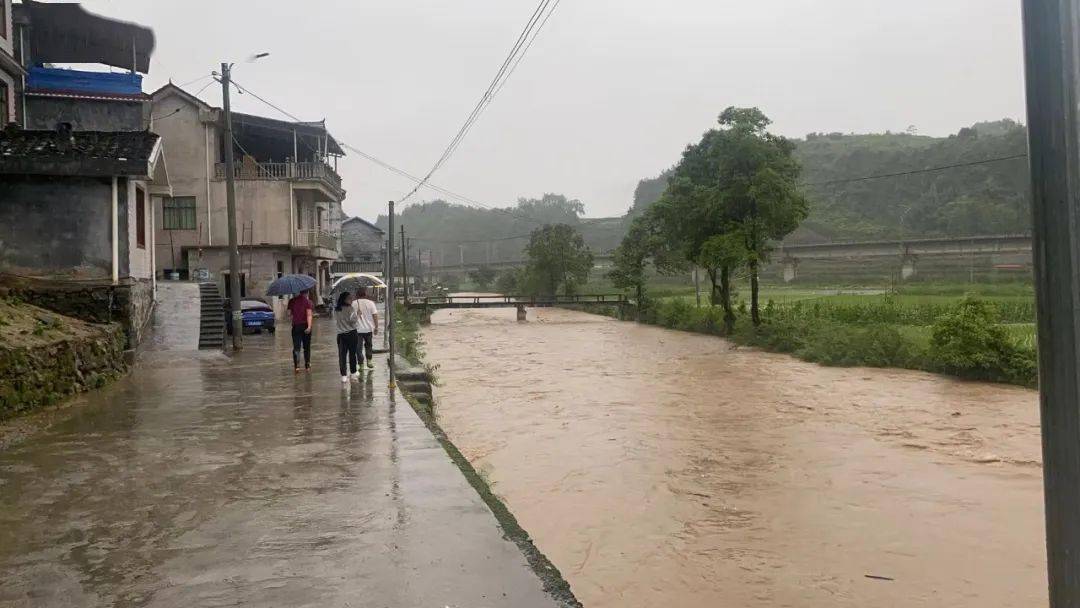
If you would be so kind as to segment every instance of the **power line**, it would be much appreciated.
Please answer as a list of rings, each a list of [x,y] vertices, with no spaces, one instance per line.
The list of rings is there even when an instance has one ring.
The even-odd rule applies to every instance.
[[[495,92],[492,97],[497,97],[506,83],[514,73],[524,57],[528,52],[534,42],[550,18],[558,7],[562,0],[556,0],[546,15],[522,52],[518,57],[511,68],[506,77]]]
[[[541,17],[550,5],[552,0],[541,0],[537,7],[486,90],[457,133],[447,146],[443,153],[424,177],[418,184],[398,201],[403,202],[407,200],[426,184],[432,175],[447,162],[483,111],[490,103],[496,90],[508,75],[508,70],[519,54],[523,55],[522,49],[540,21]]]
[[[954,164],[901,172],[866,176],[855,178],[831,180],[828,181],[809,183],[798,184],[805,187],[821,186],[841,184],[904,176],[927,173],[974,166],[985,164],[1014,160],[1028,157],[1027,152],[1015,155]]]
[[[463,202],[492,211],[511,215],[520,219],[540,225],[550,224],[552,222],[534,218],[520,212],[510,209],[496,207],[482,203],[474,199],[431,183],[344,142],[337,142],[340,147],[345,148],[374,163],[390,171],[417,183],[416,191],[422,186]],[[301,120],[295,115],[257,94],[244,86],[243,90],[262,103],[299,123],[312,124]],[[318,152],[301,139],[300,142],[314,152]],[[241,85],[230,79],[231,83],[236,85],[239,91]],[[247,153],[241,145],[241,150]],[[556,4],[562,0],[556,0]]]
[[[235,85],[240,92],[249,94],[253,97],[284,115],[299,123],[311,124],[310,122],[302,120],[296,116],[290,113],[260,96],[248,88],[235,81],[230,78],[230,82]]]
[[[182,84],[175,85],[182,89],[186,87],[194,84],[201,81],[206,78],[212,78],[214,74],[210,73],[211,74],[206,74],[197,78]]]
[[[211,80],[201,87],[198,91],[193,94],[193,96],[197,97],[210,86],[216,81],[212,79]]]
[[[436,186],[429,181],[424,187],[446,195],[451,198],[494,212],[511,215],[519,219],[530,221],[539,226],[552,223],[506,208],[487,205],[481,202],[440,186]],[[356,153],[362,158],[374,163],[393,173],[414,181],[420,185],[420,178],[403,170],[364,151],[339,141],[340,146]],[[485,241],[475,241],[480,243]]]

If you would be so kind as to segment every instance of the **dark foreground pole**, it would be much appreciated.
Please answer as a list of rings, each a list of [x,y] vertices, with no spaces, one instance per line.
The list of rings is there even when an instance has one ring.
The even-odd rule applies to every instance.
[[[387,280],[386,316],[387,320],[388,358],[390,389],[395,388],[394,368],[395,364],[395,341],[394,314],[395,298],[393,265],[394,257],[394,226],[395,222],[394,201],[390,200],[388,206],[388,259],[386,276]]]
[[[221,78],[223,102],[224,144],[223,142],[226,179],[226,192],[229,262],[230,319],[232,331],[232,341],[234,350],[238,351],[242,349],[242,323],[240,281],[240,267],[238,247],[234,173],[234,161],[232,121],[230,98],[231,64],[221,63]]]
[[[1037,304],[1041,418],[1048,567],[1049,596],[1051,608],[1080,608],[1080,351],[1080,158],[1080,136],[1078,120],[1078,21],[1080,0],[1022,0],[1033,216],[1033,250]]]

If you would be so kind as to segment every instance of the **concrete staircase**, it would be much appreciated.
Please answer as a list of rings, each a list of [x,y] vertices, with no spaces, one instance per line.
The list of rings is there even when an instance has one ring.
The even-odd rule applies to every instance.
[[[224,347],[225,335],[225,327],[223,301],[216,283],[199,283],[201,306],[199,349],[220,349]]]

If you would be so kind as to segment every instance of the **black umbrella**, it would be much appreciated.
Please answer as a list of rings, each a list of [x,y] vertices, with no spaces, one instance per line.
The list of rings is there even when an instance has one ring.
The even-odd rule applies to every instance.
[[[267,290],[266,295],[271,296],[281,296],[294,295],[312,289],[316,286],[316,280],[308,275],[296,274],[289,274],[281,277],[272,282]]]

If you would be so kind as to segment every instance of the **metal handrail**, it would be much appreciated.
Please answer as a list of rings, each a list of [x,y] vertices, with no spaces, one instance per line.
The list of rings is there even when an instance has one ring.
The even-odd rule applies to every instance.
[[[340,236],[334,233],[319,229],[313,229],[311,230],[296,230],[296,242],[297,246],[310,248],[319,247],[338,251],[339,247]]]
[[[624,294],[581,294],[579,295],[531,296],[509,295],[481,296],[426,296],[420,300],[411,300],[412,302],[421,303],[425,305],[438,304],[471,303],[479,305],[485,303],[498,303],[532,305],[592,303],[598,303],[621,304],[627,301]]]
[[[341,178],[327,163],[317,162],[292,162],[246,163],[241,162],[234,165],[233,172],[235,179],[244,180],[299,179],[297,180],[324,179],[334,186],[340,189],[342,182]],[[225,179],[226,175],[225,163],[215,163],[215,179]]]

